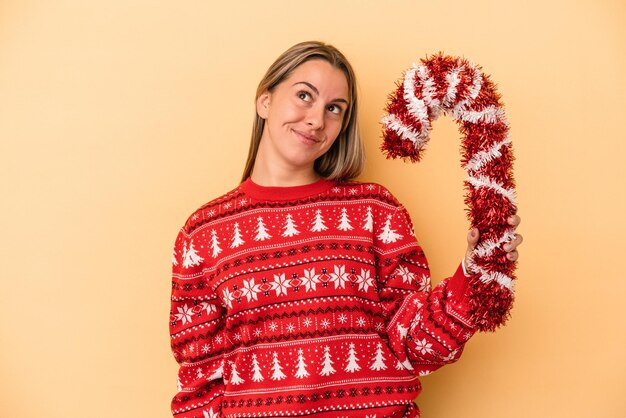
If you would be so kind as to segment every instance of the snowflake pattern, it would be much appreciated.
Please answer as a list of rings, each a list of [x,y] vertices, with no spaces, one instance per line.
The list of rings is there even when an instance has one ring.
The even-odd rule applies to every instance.
[[[370,286],[373,286],[373,279],[370,274],[370,271],[366,269],[361,269],[361,274],[357,276],[358,289],[367,292]]]
[[[233,296],[232,291],[231,293],[227,287],[223,290],[222,295],[222,300],[227,304],[225,305],[229,308],[232,308],[232,304]]]
[[[431,290],[431,281],[429,276],[425,274],[422,274],[419,279],[419,291],[423,292],[427,292]]]
[[[177,320],[181,320],[183,324],[184,325],[192,322],[193,311],[193,307],[188,307],[186,303],[183,307],[179,307],[177,308],[178,312],[175,316]]]
[[[211,304],[207,302],[202,302],[200,305],[201,309],[205,311],[206,311],[207,314],[209,314],[213,312],[217,312],[217,307],[213,304]]]
[[[447,355],[448,356],[442,358],[442,361],[447,363],[452,361],[455,360],[459,350],[457,349],[453,350]]]
[[[426,338],[422,339],[423,340],[416,339],[415,343],[415,347],[417,351],[418,351],[422,354],[433,354],[434,351],[432,349],[432,344],[427,342]]]
[[[257,293],[260,292],[260,285],[254,283],[254,278],[253,278],[249,280],[244,280],[244,286],[242,290],[243,295],[245,295],[249,303],[252,300],[258,300],[257,297]]]
[[[330,281],[334,282],[336,289],[340,288],[345,289],[345,283],[349,281],[349,274],[345,272],[345,266],[343,265],[339,266],[335,265],[334,268],[334,272],[330,274]]]
[[[415,279],[415,274],[409,270],[406,266],[400,264],[394,273],[394,274],[402,278],[402,282],[410,285]]]
[[[304,275],[300,278],[307,292],[316,290],[316,286],[320,281],[320,275],[315,273],[315,268],[314,268],[304,270]]]
[[[298,288],[302,288],[309,292],[317,291],[320,283],[326,287],[328,282],[334,283],[334,289],[346,289],[350,283],[360,291],[369,292],[375,287],[375,281],[370,269],[361,269],[360,274],[356,274],[353,268],[349,273],[344,265],[333,265],[333,273],[322,270],[321,274],[316,274],[316,268],[304,269],[302,275],[294,273],[288,277],[286,273],[274,274],[271,283],[264,278],[259,284],[256,278],[244,279],[240,286],[226,287],[222,289],[222,305],[232,310],[233,302],[240,303],[244,300],[250,302],[259,300],[259,294],[269,296],[268,291],[274,291],[276,296],[286,296],[292,291],[298,291]],[[209,314],[217,311],[217,306],[204,301],[200,306]]]
[[[275,274],[274,277],[274,281],[272,284],[272,289],[276,291],[276,296],[285,295],[287,295],[287,290],[290,286],[290,284],[286,278],[284,273],[279,273],[281,274]]]

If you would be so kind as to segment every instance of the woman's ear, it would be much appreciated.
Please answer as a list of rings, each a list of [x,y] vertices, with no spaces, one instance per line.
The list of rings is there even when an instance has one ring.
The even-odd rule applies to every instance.
[[[270,104],[271,94],[269,91],[266,91],[260,95],[257,100],[256,105],[257,114],[263,119],[267,119],[268,112]]]

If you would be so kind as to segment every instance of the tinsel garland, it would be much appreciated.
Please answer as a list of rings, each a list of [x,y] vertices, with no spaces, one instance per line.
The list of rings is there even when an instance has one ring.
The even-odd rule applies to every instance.
[[[480,233],[479,241],[472,255],[472,261],[468,267],[472,274],[470,280],[471,291],[472,317],[478,329],[482,331],[493,331],[508,319],[514,296],[513,286],[516,263],[507,259],[503,245],[515,238],[515,232],[506,219],[517,212],[515,187],[512,171],[513,156],[508,124],[494,84],[479,66],[473,64],[462,58],[447,56],[440,53],[421,60],[421,66],[413,65],[399,82],[396,90],[390,96],[382,123],[384,140],[381,148],[388,158],[401,157],[417,163],[428,140],[433,121],[441,114],[449,113],[458,124],[462,136],[462,165],[467,172],[465,202],[468,207],[467,213],[472,227],[477,227]]]

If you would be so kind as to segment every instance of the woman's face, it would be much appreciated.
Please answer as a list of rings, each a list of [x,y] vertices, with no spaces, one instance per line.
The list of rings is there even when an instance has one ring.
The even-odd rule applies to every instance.
[[[266,120],[258,154],[264,158],[269,158],[272,165],[277,164],[288,169],[312,169],[315,160],[326,152],[332,145],[341,131],[343,120],[348,108],[349,94],[348,84],[344,73],[324,60],[316,59],[303,63],[293,71],[291,75],[280,83],[270,92],[263,93],[257,101],[257,111],[260,117]]]

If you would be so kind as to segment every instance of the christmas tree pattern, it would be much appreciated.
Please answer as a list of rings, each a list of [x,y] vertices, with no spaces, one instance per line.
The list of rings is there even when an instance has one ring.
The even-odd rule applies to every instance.
[[[309,374],[307,370],[306,369],[306,365],[304,361],[303,350],[299,348],[298,353],[298,358],[297,369],[295,375],[296,378],[304,378],[309,376]]]
[[[257,241],[262,241],[271,238],[271,236],[268,232],[267,228],[266,228],[262,217],[259,216],[257,219],[257,234],[254,239]]]
[[[356,356],[355,346],[354,343],[350,343],[349,347],[348,356],[348,362],[344,370],[347,372],[353,373],[357,371],[361,370],[361,368],[358,364],[358,359]]]
[[[217,257],[222,250],[219,246],[219,241],[217,235],[216,229],[212,229],[211,234],[211,247],[213,251],[212,254],[213,258]]]
[[[257,382],[263,381],[264,379],[263,375],[261,374],[261,370],[258,362],[256,354],[252,354],[252,368],[253,372],[252,381]]]
[[[218,413],[213,411],[212,407],[208,410],[210,411],[203,411],[203,418],[219,418]]]
[[[332,367],[333,362],[331,358],[330,351],[330,347],[325,345],[324,350],[324,358],[322,364],[322,370],[320,371],[320,375],[323,376],[328,376],[335,373],[337,371]]]
[[[172,255],[172,264],[173,266],[177,266],[178,264],[178,262],[176,258],[176,251],[174,247]]]
[[[318,232],[323,231],[328,229],[329,228],[325,225],[324,220],[321,213],[321,209],[317,209],[315,213],[315,219],[311,229],[312,232]]]
[[[271,379],[276,380],[281,380],[286,378],[286,375],[282,372],[282,368],[280,365],[278,358],[277,352],[273,351],[273,363],[272,367],[273,375],[272,373]]]
[[[196,372],[196,379],[199,379],[205,376],[201,367],[199,367]]]
[[[232,242],[230,246],[230,248],[234,248],[238,247],[244,243],[244,240],[242,239],[242,235],[239,228],[239,223],[234,223],[234,227],[233,234]]]
[[[239,375],[234,362],[230,361],[229,362],[229,366],[230,364],[232,368],[231,371],[230,383],[234,385],[238,385],[244,382],[244,381]]]
[[[363,226],[361,227],[365,230],[371,232],[373,231],[373,217],[372,210],[371,206],[368,206]]]
[[[395,232],[395,230],[391,229],[391,215],[387,215],[387,218],[382,232],[377,236],[381,241],[386,244],[395,242],[403,236]]]
[[[300,233],[297,229],[294,222],[292,217],[291,214],[287,214],[284,229],[284,231],[282,235],[284,237],[291,237]]]
[[[194,246],[192,240],[189,246],[188,250],[185,243],[183,253],[183,268],[187,268],[199,265],[204,259],[198,255],[197,251]]]
[[[223,377],[223,373],[224,365],[223,361],[222,361],[219,366],[207,379],[208,380],[214,380],[219,379]]]
[[[338,226],[338,229],[345,231],[352,230],[353,228],[350,223],[350,221],[347,214],[347,210],[346,208],[342,208],[340,222]]]
[[[385,363],[385,358],[382,351],[382,344],[378,342],[376,352],[374,359],[374,362],[370,366],[370,370],[373,370],[378,371],[387,369],[387,367]]]

